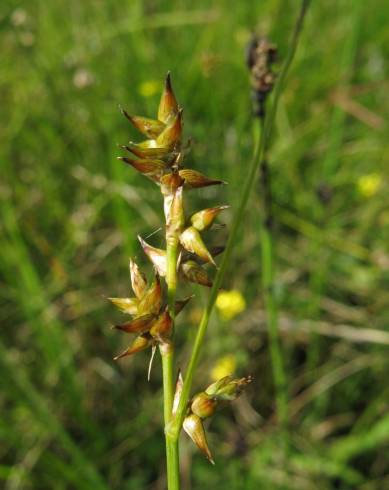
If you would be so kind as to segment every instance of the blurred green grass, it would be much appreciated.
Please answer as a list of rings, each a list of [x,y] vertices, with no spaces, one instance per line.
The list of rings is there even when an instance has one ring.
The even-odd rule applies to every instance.
[[[3,0],[0,7],[1,64],[0,77],[0,210],[1,282],[0,405],[0,486],[6,489],[164,488],[164,447],[161,430],[161,373],[154,367],[151,383],[146,383],[146,354],[116,365],[110,359],[122,347],[122,338],[108,329],[116,315],[101,297],[126,293],[129,285],[127,261],[131,253],[143,261],[135,234],[148,235],[161,224],[160,196],[151,184],[117,162],[118,144],[137,137],[117,109],[119,103],[133,113],[153,115],[164,75],[171,69],[175,89],[185,112],[185,132],[193,138],[190,166],[230,182],[227,187],[191,193],[188,209],[221,202],[236,204],[251,150],[250,104],[243,50],[252,30],[269,35],[278,45],[282,61],[298,4],[291,0],[190,2],[182,0],[52,2]],[[313,2],[277,117],[277,134],[271,151],[278,255],[277,288],[281,305],[281,328],[291,396],[292,452],[286,465],[279,460],[277,435],[273,419],[274,401],[259,280],[259,201],[253,195],[225,287],[240,289],[246,298],[247,310],[228,323],[215,314],[197,381],[199,388],[208,383],[213,364],[227,353],[235,353],[238,374],[251,372],[256,380],[246,397],[217,416],[210,427],[210,440],[218,465],[211,469],[182,437],[183,488],[230,488],[235,490],[260,488],[381,490],[388,484],[388,398],[389,240],[388,159],[388,94],[389,8],[385,0]],[[184,367],[195,324],[204,294],[200,292],[181,324],[179,335],[182,348],[179,363]]]

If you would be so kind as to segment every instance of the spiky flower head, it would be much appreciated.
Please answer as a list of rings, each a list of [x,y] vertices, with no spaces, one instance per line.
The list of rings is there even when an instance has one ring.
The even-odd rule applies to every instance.
[[[127,333],[138,335],[130,346],[115,358],[115,360],[134,354],[142,350],[169,342],[172,331],[172,321],[163,297],[163,292],[158,271],[155,272],[153,281],[149,284],[144,274],[143,274],[134,260],[130,258],[130,272],[132,289],[135,295],[134,297],[122,298],[113,297],[107,299],[122,312],[131,316],[131,319],[123,323],[114,325],[114,328]],[[179,313],[189,301],[193,297],[189,297],[175,302],[175,314]]]
[[[250,71],[251,78],[252,94],[254,105],[254,114],[259,117],[264,117],[265,107],[265,100],[272,89],[274,85],[276,77],[272,69],[272,65],[276,59],[277,51],[277,47],[265,38],[253,37],[247,49],[247,64]]]
[[[214,415],[216,410],[226,404],[226,402],[235,400],[241,394],[243,390],[252,380],[252,376],[236,379],[231,376],[227,376],[208,386],[204,391],[196,394],[190,402],[187,415],[184,421],[183,428],[200,450],[207,458],[212,463],[214,463],[207,441],[204,427],[202,421]]]
[[[159,185],[164,199],[164,212],[166,220],[166,236],[168,241],[178,239],[182,248],[179,255],[181,259],[177,265],[183,278],[210,287],[212,283],[207,273],[197,261],[215,264],[212,251],[207,248],[200,233],[211,227],[218,214],[229,206],[217,206],[196,212],[188,220],[185,216],[183,190],[199,188],[225,183],[220,180],[210,178],[195,170],[183,167],[184,157],[186,148],[182,141],[183,131],[183,111],[178,103],[172,87],[170,74],[168,72],[155,119],[141,116],[133,116],[122,108],[122,113],[135,128],[144,135],[147,139],[139,143],[130,142],[122,148],[132,153],[131,157],[118,157],[124,162]],[[167,269],[166,256],[166,251],[155,247],[139,238],[143,249],[161,277],[165,277]]]

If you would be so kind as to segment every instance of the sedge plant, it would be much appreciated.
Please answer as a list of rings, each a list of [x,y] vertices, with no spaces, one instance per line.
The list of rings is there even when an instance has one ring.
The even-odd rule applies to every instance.
[[[164,429],[166,445],[167,477],[167,490],[176,490],[180,488],[178,440],[182,427],[207,459],[213,464],[213,458],[207,443],[203,420],[214,415],[216,409],[237,398],[247,384],[251,382],[251,376],[235,379],[229,375],[191,397],[193,378],[200,356],[212,311],[233,251],[249,197],[255,184],[258,169],[263,163],[268,148],[278,104],[291,63],[295,54],[304,19],[310,0],[302,0],[290,45],[279,76],[275,84],[274,95],[268,110],[255,119],[254,130],[254,153],[248,168],[238,205],[235,211],[226,245],[213,250],[208,250],[200,233],[211,227],[216,217],[227,206],[216,206],[198,212],[186,219],[183,202],[184,191],[221,184],[221,180],[210,178],[197,171],[183,167],[184,155],[187,149],[182,143],[182,133],[183,113],[176,100],[168,73],[160,102],[156,119],[128,115],[127,111],[122,111],[131,124],[148,138],[144,141],[123,146],[132,156],[119,158],[158,185],[162,194],[165,219],[165,249],[156,248],[139,237],[143,250],[154,266],[154,278],[150,285],[135,261],[130,259],[130,273],[134,298],[110,298],[111,302],[123,312],[132,316],[131,320],[115,327],[120,330],[137,335],[131,345],[114,359],[120,359],[150,348],[152,352],[148,373],[157,347],[162,357],[164,409]],[[198,327],[189,362],[184,376],[176,370],[174,362],[176,317],[191,298],[176,299],[177,285],[181,279],[210,288],[208,300]],[[273,261],[272,252],[263,255],[269,274],[264,277],[263,287],[268,290],[267,307],[272,363],[277,395],[277,409],[281,425],[286,424],[287,418],[286,386],[282,381],[283,369],[278,334],[276,305],[268,304],[273,298]],[[222,258],[214,278],[210,277],[203,264],[216,265],[214,257],[224,250]],[[267,62],[271,61],[271,49],[267,54]],[[162,287],[161,278],[165,281],[165,295]]]
[[[204,265],[216,266],[215,256],[223,251],[223,246],[208,250],[201,233],[211,228],[218,215],[229,206],[224,205],[207,208],[186,217],[184,210],[184,196],[189,190],[223,184],[221,180],[209,178],[197,171],[184,167],[184,157],[188,147],[182,143],[183,113],[173,91],[170,75],[168,73],[155,119],[131,115],[122,109],[123,114],[134,127],[148,139],[138,143],[131,142],[123,148],[131,155],[118,158],[158,186],[162,195],[165,224],[165,249],[158,248],[146,242],[142,237],[138,237],[145,254],[152,263],[154,271],[152,280],[148,280],[132,257],[129,264],[133,296],[126,298],[108,298],[119,310],[130,316],[129,320],[113,327],[128,334],[135,334],[135,339],[123,352],[116,356],[116,361],[148,349],[152,350],[148,373],[149,377],[153,359],[158,347],[162,360],[165,438],[166,442],[167,480],[169,490],[179,490],[179,460],[178,437],[182,427],[209,461],[214,462],[206,437],[203,421],[213,415],[216,409],[237,398],[245,386],[252,381],[250,376],[236,379],[231,376],[224,377],[192,397],[183,397],[184,383],[181,373],[176,370],[174,359],[176,344],[175,339],[176,317],[192,297],[177,298],[177,291],[181,281],[199,284],[215,291],[211,275]],[[172,423],[176,430],[171,431]]]

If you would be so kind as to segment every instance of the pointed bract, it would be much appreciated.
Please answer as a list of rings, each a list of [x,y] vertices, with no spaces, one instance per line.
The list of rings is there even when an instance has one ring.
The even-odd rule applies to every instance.
[[[162,292],[159,275],[157,273],[153,282],[143,295],[139,302],[138,311],[140,315],[151,314],[158,314],[161,308],[162,302]]]
[[[181,232],[185,224],[185,219],[183,205],[183,187],[181,186],[176,190],[172,199],[170,205],[171,206],[167,205],[166,216],[166,225],[168,233],[177,233]]]
[[[161,148],[156,146],[155,140],[148,140],[142,143],[137,144],[129,142],[128,146],[124,146],[125,149],[134,154],[140,158],[156,158],[158,159],[167,156],[171,151],[167,148]]]
[[[181,258],[183,263],[189,260],[194,260],[199,263],[203,263],[203,261],[194,254],[189,252],[183,249]],[[209,248],[209,251],[213,258],[219,255],[225,250],[225,246],[214,246]]]
[[[121,109],[122,114],[130,121],[132,125],[148,138],[155,138],[160,135],[163,130],[165,129],[166,125],[162,121],[151,119],[146,117],[138,116],[132,116],[127,113],[124,109]]]
[[[192,226],[184,230],[181,234],[179,238],[182,245],[186,250],[197,255],[206,262],[210,262],[215,265],[216,265],[213,258],[210,253],[207,249],[201,237],[199,232]]]
[[[220,180],[211,179],[202,174],[201,173],[191,169],[179,169],[179,174],[184,180],[184,187],[191,188],[200,188],[215,185],[225,184],[225,182]]]
[[[124,313],[132,315],[137,315],[138,311],[138,300],[135,298],[107,298],[108,300]]]
[[[167,266],[166,261],[166,251],[152,246],[148,244],[139,236],[137,236],[145,253],[150,260],[153,264],[159,275],[163,277],[166,276],[166,270]]]
[[[194,296],[195,295],[193,295],[181,300],[177,300],[175,303],[175,315],[178,315],[188,303]]]
[[[208,229],[213,223],[218,214],[226,209],[230,207],[225,205],[223,206],[219,206],[205,209],[194,214],[192,216],[190,219],[192,226],[198,230],[201,231]]]
[[[175,390],[172,408],[172,415],[174,416],[177,410],[181,396],[183,385],[183,380],[181,371],[179,368],[175,386]]]
[[[160,101],[158,111],[158,119],[164,123],[168,123],[172,117],[176,115],[178,111],[178,104],[176,99],[172,87],[171,82],[170,71],[166,78],[165,85]]]
[[[206,436],[202,421],[197,415],[191,414],[185,418],[183,423],[183,427],[185,431],[200,450],[211,463],[215,464],[206,439]]]
[[[141,334],[149,331],[152,325],[155,320],[155,316],[151,314],[145,314],[130,321],[125,323],[113,326],[115,328],[121,330],[128,333],[136,333]]]
[[[124,357],[129,356],[136,353],[146,349],[151,345],[152,345],[153,341],[151,337],[146,334],[147,335],[141,335],[136,338],[135,339],[133,343],[124,351],[120,354],[115,357],[114,356],[114,360],[117,360]]]
[[[154,361],[157,345],[153,344],[155,345],[152,345],[152,351],[149,363],[148,369],[148,373],[147,378],[148,382],[150,381],[152,365],[153,365],[153,359]]]
[[[147,282],[145,277],[134,260],[130,258],[129,266],[130,268],[131,283],[133,291],[137,298],[140,299],[146,291],[147,286]]]
[[[134,168],[139,172],[147,176],[154,178],[154,177],[159,181],[167,167],[165,163],[161,160],[155,159],[142,159],[136,160],[125,157],[116,157],[119,159],[130,165]]]
[[[156,139],[156,147],[166,148],[171,151],[178,147],[179,147],[182,131],[182,110],[180,109],[178,113],[174,117],[171,122],[164,130]]]

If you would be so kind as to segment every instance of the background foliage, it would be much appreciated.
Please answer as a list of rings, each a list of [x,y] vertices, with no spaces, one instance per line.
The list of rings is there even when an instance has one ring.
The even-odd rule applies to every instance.
[[[1,64],[0,91],[0,211],[1,336],[0,351],[0,487],[7,489],[164,489],[164,450],[161,429],[161,371],[157,362],[150,384],[146,380],[147,353],[114,365],[111,357],[123,347],[123,337],[109,330],[109,322],[120,318],[104,300],[103,295],[126,295],[129,285],[127,262],[130,254],[144,261],[135,234],[149,235],[160,227],[161,198],[154,186],[116,160],[118,144],[138,137],[116,109],[119,103],[133,113],[153,115],[166,71],[171,70],[178,98],[185,110],[185,133],[193,138],[190,166],[230,182],[228,186],[190,193],[189,210],[223,201],[235,206],[251,153],[250,105],[244,49],[252,31],[268,34],[278,45],[282,61],[299,2],[289,0],[227,1],[148,0],[24,1],[2,0],[0,7]],[[389,212],[387,195],[388,109],[389,6],[384,0],[314,1],[309,13],[299,48],[277,116],[277,133],[271,153],[278,257],[277,288],[281,309],[282,338],[290,392],[291,452],[287,462],[280,461],[279,443],[273,414],[274,402],[259,276],[258,194],[252,197],[225,288],[239,290],[246,300],[246,310],[228,321],[220,312],[214,315],[195,388],[210,384],[212,370],[224,360],[236,365],[237,374],[253,373],[255,380],[246,395],[211,421],[210,439],[217,465],[213,469],[182,436],[184,488],[241,489],[339,489],[380,490],[389,486],[387,449],[389,436],[388,394]],[[179,362],[184,367],[206,293],[198,290],[192,305],[179,321],[182,346]],[[163,236],[158,232],[151,239],[156,246]]]

